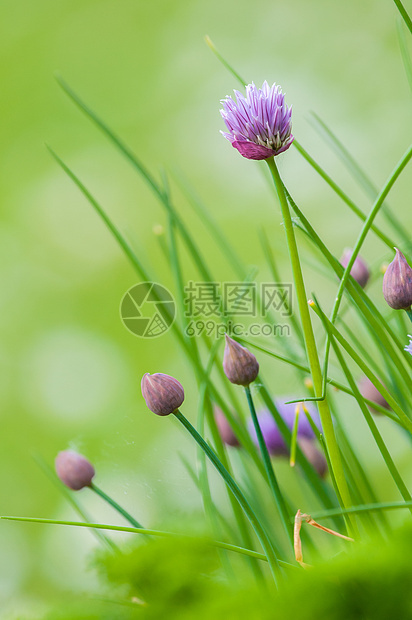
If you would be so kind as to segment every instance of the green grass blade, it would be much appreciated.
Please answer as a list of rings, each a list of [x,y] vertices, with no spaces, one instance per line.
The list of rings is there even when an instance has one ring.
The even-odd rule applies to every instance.
[[[402,0],[393,0],[398,10],[411,34],[412,34],[412,21],[407,12],[401,1]]]
[[[316,113],[312,112],[311,115],[315,122],[314,125],[317,130],[326,140],[343,163],[349,172],[358,183],[364,190],[366,194],[371,200],[375,200],[378,194],[378,190],[371,180],[352,155],[327,125]],[[395,214],[385,202],[382,206],[382,212],[387,221],[402,239],[408,249],[411,243],[410,238],[405,232],[405,228],[398,220]]]
[[[411,57],[409,52],[408,43],[407,43],[403,26],[401,19],[398,19],[397,24],[397,30],[400,49],[403,62],[409,86],[412,93],[412,62]]]
[[[331,188],[349,207],[353,211],[357,217],[363,221],[366,221],[366,216],[362,211],[333,180],[299,143],[295,139],[293,143],[298,151],[304,158],[325,181]],[[382,232],[374,223],[371,228],[376,235],[391,249],[396,246],[392,239]]]
[[[194,540],[194,537],[181,535],[183,534],[150,529],[142,529],[130,527],[93,523],[89,523],[61,520],[46,519],[42,518],[9,516],[0,516],[0,520],[54,525],[59,525],[90,528],[94,529],[137,534],[147,534],[151,536],[164,537],[170,537],[190,540]],[[247,549],[221,541],[210,540],[206,539],[207,542],[213,546],[261,560],[268,561],[264,554],[248,549]],[[295,565],[279,560],[279,564],[284,567],[297,568]]]

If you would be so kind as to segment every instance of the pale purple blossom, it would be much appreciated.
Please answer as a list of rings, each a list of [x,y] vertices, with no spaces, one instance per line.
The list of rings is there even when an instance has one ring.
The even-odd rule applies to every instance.
[[[288,455],[289,450],[283,437],[271,413],[267,410],[264,410],[258,414],[258,419],[265,443],[270,454],[274,456]],[[291,431],[294,425],[297,403],[290,403],[286,404],[284,401],[289,399],[285,398],[281,400],[275,400],[275,405],[279,413]],[[302,412],[301,405],[299,405],[300,409],[298,428],[298,439],[305,438],[309,440],[315,440],[315,435],[307,416]],[[310,404],[306,403],[305,406],[309,413],[312,420],[319,430],[321,429],[319,414]],[[248,425],[249,433],[254,443],[258,446],[258,442],[256,432],[252,420],[249,420]]]
[[[409,345],[405,346],[405,351],[406,351],[412,355],[412,336],[410,335],[408,335],[410,341]]]
[[[229,95],[221,101],[223,108],[220,112],[229,131],[220,133],[232,143],[232,145],[246,158],[256,160],[268,159],[287,150],[295,138],[291,133],[292,125],[291,121],[292,107],[288,107],[285,102],[285,97],[280,87],[275,84],[270,88],[266,80],[260,90],[253,83],[246,86],[246,98],[239,91],[235,90],[236,102]]]

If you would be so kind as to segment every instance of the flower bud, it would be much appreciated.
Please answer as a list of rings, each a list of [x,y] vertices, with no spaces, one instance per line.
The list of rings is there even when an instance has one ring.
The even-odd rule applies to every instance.
[[[388,267],[384,275],[383,282],[383,294],[386,301],[391,308],[398,309],[410,310],[412,303],[412,270],[402,253],[395,247],[396,254],[395,257]]]
[[[368,378],[364,377],[359,384],[359,389],[363,398],[371,401],[389,410],[392,409],[388,403],[378,390]],[[371,412],[376,413],[381,413],[371,406],[369,408]]]
[[[259,369],[259,365],[255,356],[244,347],[235,341],[226,334],[226,342],[224,354],[223,365],[224,372],[230,382],[238,385],[247,386],[255,380],[258,375]]]
[[[370,272],[368,267],[366,263],[362,257],[358,255],[355,260],[350,272],[350,274],[358,283],[364,289],[370,277]],[[350,248],[346,248],[340,260],[341,265],[346,268],[350,260],[352,255],[352,251]]]
[[[240,444],[238,439],[231,427],[229,422],[224,414],[220,408],[216,407],[214,411],[214,415],[217,427],[221,438],[224,443],[230,446],[235,447],[239,447]]]
[[[179,381],[168,375],[160,373],[151,374],[147,373],[143,377],[141,383],[141,388],[142,394],[148,408],[154,413],[161,416],[165,416],[175,412],[182,404],[184,400],[184,390]]]
[[[298,443],[300,448],[308,461],[312,466],[321,478],[325,477],[328,471],[328,467],[326,459],[324,455],[316,446],[313,440],[304,437],[299,439]]]
[[[85,457],[71,450],[68,450],[59,452],[55,460],[55,467],[57,475],[66,486],[73,490],[79,490],[85,487],[90,486],[95,473],[94,467],[92,465]]]

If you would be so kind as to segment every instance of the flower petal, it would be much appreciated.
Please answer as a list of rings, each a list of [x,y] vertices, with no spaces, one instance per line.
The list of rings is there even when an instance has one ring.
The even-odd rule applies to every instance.
[[[275,154],[273,150],[269,148],[247,141],[235,140],[232,144],[240,153],[244,157],[248,159],[257,160],[262,160],[267,159],[271,157]]]

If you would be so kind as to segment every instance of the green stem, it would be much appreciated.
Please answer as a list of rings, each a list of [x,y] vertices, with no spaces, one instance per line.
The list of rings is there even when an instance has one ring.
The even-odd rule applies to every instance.
[[[144,529],[142,525],[131,515],[114,500],[98,487],[94,483],[90,483],[90,488],[110,505],[118,512],[135,528]]]
[[[353,377],[335,340],[336,339],[332,339],[332,345],[338,360],[353,392],[379,450],[392,477],[400,493],[405,501],[411,501],[412,498],[396,466],[372,416],[363,400],[361,393]],[[412,511],[412,507],[409,509]]]
[[[407,314],[411,322],[412,322],[412,308],[408,309],[410,310],[406,310],[406,314]]]
[[[293,226],[292,220],[283,185],[274,158],[266,160],[272,175],[277,192],[282,214],[289,251],[301,320],[304,334],[306,348],[316,397],[320,397],[322,393],[322,376],[306,295],[304,283]],[[351,503],[349,492],[344,473],[342,461],[333,426],[332,419],[326,399],[317,402],[327,448],[332,468],[339,492],[343,507],[348,507]],[[352,534],[357,530],[354,520],[347,522],[348,528]]]
[[[261,544],[267,558],[276,586],[281,576],[278,560],[274,552],[271,542],[250,505],[240,489],[221,462],[215,453],[196,430],[178,409],[174,414],[178,421],[183,425],[193,438],[204,451],[206,455],[217,470],[235,497],[245,513],[251,524]]]
[[[273,493],[279,514],[289,540],[293,548],[293,532],[290,526],[290,518],[287,507],[278,483],[272,464],[270,457],[259,423],[250,388],[248,385],[245,390],[248,403],[259,446],[272,493]]]
[[[394,0],[394,2],[398,9],[409,30],[412,35],[412,21],[407,12],[405,8],[400,0]]]
[[[349,279],[351,270],[369,231],[387,195],[402,171],[406,167],[412,156],[412,145],[406,152],[398,164],[376,199],[374,204],[370,212],[363,225],[348,263],[342,275],[331,314],[330,321],[334,324],[338,314],[342,298]],[[330,337],[328,336],[325,350],[324,363],[324,375],[327,374],[329,354],[330,350]]]
[[[333,517],[347,513],[357,514],[358,513],[373,511],[407,509],[411,509],[412,505],[412,501],[407,501],[403,502],[372,503],[354,506],[344,510],[338,510],[332,509],[314,513],[311,516],[315,519],[324,519]]]
[[[143,534],[147,534],[151,536],[164,537],[170,537],[191,540],[197,540],[192,536],[187,536],[177,533],[156,530],[101,524],[49,519],[29,517],[1,516],[1,520],[24,522],[47,524],[61,525],[90,528],[99,530],[116,531],[128,533]],[[220,541],[206,539],[206,542],[214,546],[254,558],[264,561],[268,561],[266,555],[259,553],[259,552]],[[279,560],[279,564],[284,567],[298,569],[298,567],[287,562]]]

